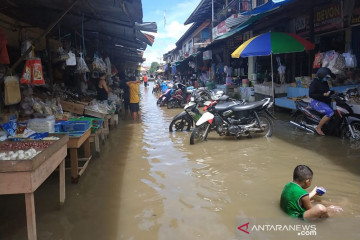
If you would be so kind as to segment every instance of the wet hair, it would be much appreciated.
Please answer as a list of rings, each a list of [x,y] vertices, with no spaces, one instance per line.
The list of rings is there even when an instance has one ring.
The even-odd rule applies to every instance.
[[[304,165],[298,165],[294,170],[293,176],[293,180],[297,182],[302,182],[308,179],[312,179],[313,175],[313,172],[308,166]]]

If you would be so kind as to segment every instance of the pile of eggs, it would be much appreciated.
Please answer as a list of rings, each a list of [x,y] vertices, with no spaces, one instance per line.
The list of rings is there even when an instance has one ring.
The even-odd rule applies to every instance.
[[[19,150],[15,152],[14,151],[4,152],[0,152],[0,160],[24,160],[31,159],[41,152],[42,151],[37,151],[33,148],[31,148],[25,151],[23,150]]]

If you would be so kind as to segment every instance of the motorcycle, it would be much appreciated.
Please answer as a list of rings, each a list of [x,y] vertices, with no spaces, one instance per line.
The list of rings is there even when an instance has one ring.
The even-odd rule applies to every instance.
[[[182,131],[185,129],[186,131],[190,131],[190,128],[199,120],[202,115],[198,109],[199,105],[203,100],[201,96],[196,92],[194,92],[190,102],[184,107],[184,111],[175,116],[169,126],[169,132],[172,132],[173,130],[178,131]],[[210,101],[206,101],[203,105],[205,105],[203,109],[205,111],[210,107],[216,105],[216,104],[234,100],[229,98],[229,96],[225,95],[222,96]],[[246,100],[241,100],[237,102],[240,103],[244,104]]]
[[[171,97],[172,93],[172,89],[171,88],[167,88],[163,94],[161,94],[157,101],[157,106],[161,106],[160,107],[165,105]]]
[[[178,83],[174,85],[176,85],[175,95],[174,93],[167,103],[167,108],[169,109],[179,107],[181,107],[188,103],[190,101],[192,90],[187,90],[186,86],[184,84]]]
[[[270,101],[270,97],[263,100],[251,103],[243,104],[236,102],[229,102],[209,107],[207,110],[197,122],[195,127],[192,132],[190,138],[190,143],[192,146],[196,142],[201,142],[207,139],[207,137],[210,131],[216,131],[221,136],[227,135],[228,136],[234,136],[238,138],[242,136],[250,137],[255,134],[262,135],[266,137],[271,137],[273,132],[273,124],[271,118],[276,119],[268,110],[272,105],[274,103]]]
[[[360,116],[355,114],[354,114],[353,110],[349,104],[347,103],[348,99],[344,94],[332,94],[330,97],[335,100],[336,105],[335,109],[334,114],[328,122],[323,126],[322,130],[326,135],[339,136],[342,138],[358,141],[360,140]],[[292,116],[292,121],[289,122],[296,127],[307,131],[311,133],[316,133],[316,128],[320,121],[323,115],[311,108],[310,103],[301,100],[295,101],[296,109],[295,113]]]

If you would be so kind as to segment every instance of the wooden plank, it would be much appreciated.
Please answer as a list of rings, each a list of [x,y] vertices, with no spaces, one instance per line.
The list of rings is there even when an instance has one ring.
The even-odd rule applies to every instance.
[[[79,115],[83,115],[84,114],[84,110],[86,105],[83,103],[78,103],[70,102],[62,100],[60,100],[60,104],[61,104],[63,110],[66,111],[74,113]]]
[[[90,148],[90,143],[89,138],[87,138],[83,145],[84,147],[84,157],[86,158],[90,157],[91,153]]]
[[[59,149],[62,145],[66,144],[69,140],[69,136],[66,134],[56,134],[55,136],[59,137],[59,140],[53,141],[53,143],[47,148],[42,150],[38,155],[31,159],[27,160],[0,160],[0,173],[3,172],[27,171],[32,171],[35,169],[45,161]]]
[[[10,172],[0,173],[0,194],[9,194],[30,193],[35,191],[45,180],[60,164],[67,155],[67,148],[64,144],[60,149],[51,156],[42,164],[38,168],[33,171],[23,172]]]
[[[35,203],[34,205],[34,194],[32,193],[26,193],[25,196],[26,212],[27,224],[28,240],[35,240],[37,239],[36,226]]]
[[[93,156],[89,156],[91,157],[79,159],[79,161],[85,161],[85,163],[81,168],[80,166],[79,176],[81,176],[85,171],[92,157]]]
[[[84,134],[79,137],[70,137],[69,142],[68,140],[67,147],[70,148],[80,148],[81,145],[90,137],[91,133],[91,128],[89,128]]]

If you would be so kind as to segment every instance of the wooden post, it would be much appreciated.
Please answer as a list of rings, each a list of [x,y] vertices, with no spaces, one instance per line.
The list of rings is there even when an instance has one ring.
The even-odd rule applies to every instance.
[[[36,228],[36,218],[35,213],[34,194],[32,193],[25,193],[25,197],[26,211],[27,224],[28,240],[35,240],[37,239]]]
[[[78,149],[76,148],[71,148],[70,151],[70,155],[71,173],[71,177],[72,183],[78,183],[79,178],[78,169]]]
[[[59,178],[60,184],[59,182],[60,188],[60,206],[64,206],[63,205],[65,201],[65,183],[65,159],[60,163],[59,168]]]
[[[46,41],[46,46],[48,57],[48,61],[47,68],[48,74],[50,81],[50,89],[53,90],[53,85],[54,81],[52,65],[51,50],[49,38],[47,36]]]

